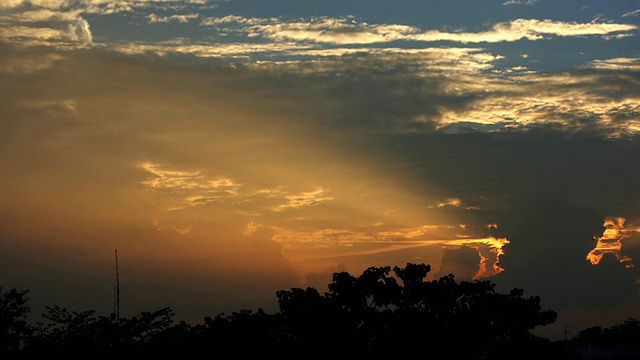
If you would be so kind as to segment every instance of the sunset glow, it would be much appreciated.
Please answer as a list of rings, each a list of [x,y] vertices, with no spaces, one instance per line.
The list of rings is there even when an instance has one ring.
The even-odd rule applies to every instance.
[[[0,264],[0,285],[30,287],[37,309],[53,303],[70,308],[95,308],[100,314],[111,311],[114,248],[119,252],[125,313],[172,305],[179,317],[197,318],[247,308],[277,309],[276,290],[327,286],[336,271],[359,274],[371,266],[403,266],[409,263],[430,264],[429,281],[450,274],[463,281],[491,280],[503,289],[522,288],[563,312],[560,324],[589,321],[577,313],[625,315],[621,309],[640,311],[639,229],[640,171],[634,162],[640,157],[640,12],[638,1],[565,0],[561,1],[514,0],[393,2],[389,0],[265,1],[229,0],[0,0]]]

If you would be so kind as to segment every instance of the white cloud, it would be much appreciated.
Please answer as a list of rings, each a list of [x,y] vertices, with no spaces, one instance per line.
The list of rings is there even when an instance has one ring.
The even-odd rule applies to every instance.
[[[187,23],[199,17],[199,13],[187,14],[179,14],[167,16],[159,16],[153,13],[147,16],[149,23],[165,23],[174,22],[183,23]]]
[[[89,25],[84,19],[77,19],[79,20],[66,23],[51,24],[51,26],[36,27],[22,26],[16,26],[0,28],[0,39],[9,42],[20,43],[21,45],[36,46],[51,45],[61,47],[82,47],[92,44],[92,34],[90,30]]]
[[[511,42],[524,39],[533,40],[541,40],[547,35],[552,35],[565,37],[578,36],[608,35],[614,33],[636,30],[637,26],[629,24],[599,23],[577,23],[547,20],[525,19],[517,19],[512,21],[495,24],[490,30],[482,32],[471,32],[457,33],[434,31],[429,31],[412,36],[412,39],[419,41],[449,41],[465,43],[476,43],[485,42],[489,43],[504,42]]]
[[[489,43],[518,41],[523,39],[534,40],[540,40],[547,36],[602,36],[616,34],[636,30],[638,26],[630,24],[600,23],[595,22],[583,23],[530,19],[518,19],[508,22],[496,23],[490,30],[475,32],[447,32],[436,30],[425,31],[416,27],[398,24],[370,24],[350,18],[318,18],[308,21],[286,22],[276,19],[249,19],[237,16],[230,16],[221,18],[206,18],[202,24],[211,26],[226,25],[235,25],[240,27],[233,30],[245,32],[251,37],[263,37],[278,41],[311,42],[338,45],[386,43],[399,40],[431,42],[440,41],[448,41],[464,43],[476,43],[485,42]]]
[[[623,70],[640,71],[640,58],[613,58],[615,59],[600,60],[596,60],[586,67],[591,67],[596,69],[619,70]]]
[[[25,11],[11,14],[0,17],[0,40],[11,42],[19,43],[23,45],[50,45],[62,47],[80,47],[92,44],[93,40],[93,36],[88,21],[75,12],[54,11],[46,8],[41,8],[37,9]]]
[[[505,2],[501,5],[533,5],[537,3],[539,1],[537,0],[510,0]]]
[[[247,25],[256,25],[279,21],[276,19],[248,18],[235,15],[229,15],[222,17],[209,17],[202,20],[201,25],[206,26],[213,26],[234,24]]]
[[[147,7],[156,4],[193,4],[204,5],[208,3],[208,0],[3,0],[0,4],[0,8],[9,8],[7,9],[26,7],[33,7],[51,9],[53,10],[67,8],[83,9],[90,12],[115,11],[131,11],[131,9],[138,7]]]
[[[335,44],[368,44],[386,42],[405,39],[409,36],[419,31],[419,29],[414,27],[402,25],[370,25],[366,23],[359,23],[351,19],[344,19],[323,18],[308,22],[276,23],[265,25],[257,25],[253,29],[266,37],[279,41],[287,39],[298,41],[310,41]]]

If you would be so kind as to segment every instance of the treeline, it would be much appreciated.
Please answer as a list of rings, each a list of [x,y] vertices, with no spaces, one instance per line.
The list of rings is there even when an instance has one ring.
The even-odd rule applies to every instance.
[[[430,265],[406,263],[406,267],[387,267],[370,267],[357,278],[346,272],[335,273],[326,293],[322,294],[312,287],[276,291],[280,311],[273,314],[247,309],[206,318],[199,325],[173,321],[174,312],[169,307],[127,318],[96,315],[94,311],[72,311],[56,306],[46,307],[43,322],[29,323],[28,290],[11,289],[5,292],[0,286],[0,358],[74,357],[151,356],[223,356],[227,358],[246,358],[252,356],[276,356],[280,358],[323,358],[414,356],[433,359],[444,358],[469,359],[534,359],[547,358],[582,359],[584,348],[569,347],[567,342],[554,342],[532,334],[534,328],[556,322],[557,312],[542,309],[538,296],[524,297],[523,289],[514,289],[506,294],[496,292],[494,284],[489,281],[456,282],[453,274],[430,281],[425,281]],[[615,330],[628,335],[636,331],[635,344],[640,324],[631,318],[624,329],[591,328],[580,333],[576,339],[585,338],[593,345],[602,339],[621,338]]]

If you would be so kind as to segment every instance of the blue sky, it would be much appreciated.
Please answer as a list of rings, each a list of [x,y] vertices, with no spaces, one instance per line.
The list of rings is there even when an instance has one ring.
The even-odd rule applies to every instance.
[[[108,312],[112,309],[113,251],[118,248],[125,314],[172,305],[178,316],[197,323],[205,316],[247,308],[276,309],[275,290],[327,285],[336,270],[358,274],[367,267],[423,262],[432,265],[432,279],[452,272],[460,280],[490,278],[505,290],[518,286],[561,314],[558,322],[545,333],[562,338],[565,324],[581,327],[619,323],[638,313],[637,260],[640,256],[639,171],[633,162],[640,156],[639,1],[212,1],[11,0],[0,3],[0,169],[4,175],[0,180],[0,284],[31,289],[35,310],[47,304]]]

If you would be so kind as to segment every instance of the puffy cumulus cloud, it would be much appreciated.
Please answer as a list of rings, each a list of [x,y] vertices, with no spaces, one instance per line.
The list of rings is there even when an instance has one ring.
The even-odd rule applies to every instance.
[[[71,12],[57,11],[43,8],[19,12],[11,12],[6,15],[0,17],[0,41],[15,43],[24,46],[35,46],[48,45],[65,48],[74,48],[87,46],[92,44],[93,40],[92,34],[89,23],[77,12]]]

